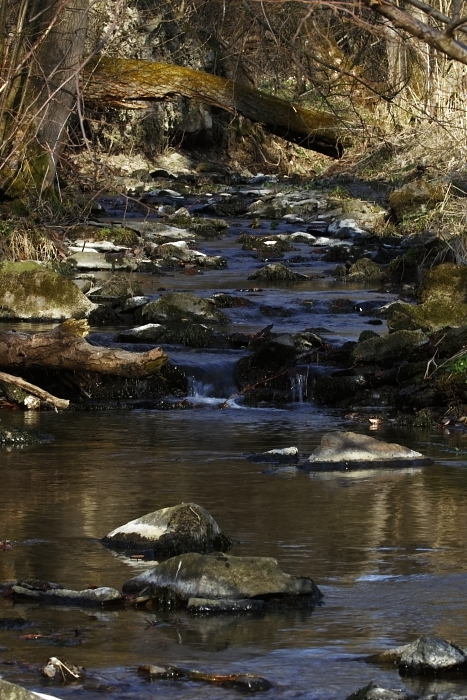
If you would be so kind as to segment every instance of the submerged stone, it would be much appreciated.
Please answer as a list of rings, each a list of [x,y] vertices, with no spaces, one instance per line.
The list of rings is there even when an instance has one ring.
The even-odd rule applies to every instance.
[[[85,606],[89,605],[93,606],[98,605],[119,604],[123,602],[122,594],[117,590],[109,587],[101,587],[94,589],[86,589],[78,591],[70,589],[58,588],[52,588],[47,590],[43,590],[27,586],[19,585],[13,585],[11,591],[12,598],[24,598],[35,599],[41,602],[53,604],[70,605],[72,604]]]
[[[310,578],[296,577],[283,573],[275,559],[264,557],[235,557],[222,554],[214,555],[204,555],[193,553],[172,558],[159,564],[152,569],[126,582],[123,587],[124,593],[138,593],[144,590],[151,596],[157,605],[187,605],[190,599],[197,598],[221,600],[262,599],[269,605],[289,604],[293,607],[317,605],[322,597],[322,593]]]
[[[183,503],[176,506],[162,509],[143,516],[115,529],[102,539],[103,543],[111,547],[130,551],[135,550],[146,551],[150,550],[155,559],[172,557],[178,554],[189,552],[208,552],[213,550],[224,551],[228,549],[232,543],[229,537],[223,533],[211,515],[202,507],[193,503]]]

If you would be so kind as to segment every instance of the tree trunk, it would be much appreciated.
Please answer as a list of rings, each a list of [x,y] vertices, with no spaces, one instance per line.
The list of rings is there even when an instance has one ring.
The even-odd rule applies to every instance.
[[[166,356],[159,347],[142,353],[130,352],[116,349],[92,346],[82,336],[87,330],[87,321],[68,320],[48,332],[32,334],[10,331],[0,331],[0,367],[18,370],[22,368],[39,368],[59,370],[70,370],[78,372],[92,372],[128,378],[144,378],[157,373],[165,362]]]
[[[83,78],[83,89],[85,97],[99,103],[129,108],[139,108],[147,106],[140,101],[166,101],[182,96],[217,107],[232,113],[238,113],[261,125],[269,132],[301,146],[335,158],[341,157],[345,146],[351,142],[344,123],[334,115],[323,111],[307,109],[295,103],[263,93],[257,89],[206,73],[175,65],[139,60],[108,58],[102,57],[92,65],[92,69],[86,69]]]
[[[75,78],[79,71],[86,33],[89,0],[17,0],[1,0],[0,7],[0,68],[3,81],[0,94],[0,189],[10,197],[22,196],[33,187],[36,198],[51,187],[55,177],[57,161],[63,146],[64,130],[75,100],[77,84]]]

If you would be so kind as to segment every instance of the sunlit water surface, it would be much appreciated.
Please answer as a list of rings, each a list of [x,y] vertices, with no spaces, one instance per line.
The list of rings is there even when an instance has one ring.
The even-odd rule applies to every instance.
[[[54,437],[49,444],[0,451],[0,539],[12,540],[12,549],[0,552],[0,581],[24,578],[51,580],[73,589],[105,585],[118,587],[151,564],[127,559],[104,548],[98,540],[115,527],[151,511],[185,501],[196,502],[210,511],[224,531],[238,541],[231,554],[276,557],[286,573],[311,576],[324,593],[324,604],[314,610],[253,616],[191,617],[179,611],[156,614],[135,608],[115,611],[16,604],[0,598],[0,617],[25,617],[36,625],[20,630],[0,630],[0,674],[6,679],[65,698],[152,699],[239,698],[237,691],[182,681],[146,681],[136,674],[139,664],[173,664],[210,671],[258,673],[274,683],[268,698],[342,699],[371,680],[393,688],[407,686],[415,692],[467,691],[462,681],[424,682],[400,679],[396,670],[383,670],[364,661],[366,654],[411,641],[422,633],[436,634],[467,646],[466,546],[467,538],[467,435],[384,428],[371,434],[416,448],[434,459],[434,465],[423,469],[364,471],[351,474],[308,475],[289,467],[264,474],[264,467],[245,459],[248,453],[296,445],[301,452],[311,452],[327,430],[346,428],[368,432],[368,424],[353,425],[340,413],[314,408],[296,378],[295,403],[281,410],[244,408],[233,397],[231,370],[238,353],[193,352],[174,348],[168,355],[190,374],[190,398],[196,408],[186,411],[147,411],[2,413],[4,425],[36,427]],[[327,278],[277,290],[272,286],[248,292],[254,307],[230,311],[231,330],[254,331],[272,322],[260,313],[260,304],[280,304],[293,310],[292,316],[274,320],[276,331],[296,330],[316,326],[327,327],[329,343],[357,337],[368,320],[357,313],[328,313],[328,299],[385,300],[385,294],[356,285],[346,287]],[[249,254],[239,253],[230,240],[196,246],[205,252],[227,254],[230,245],[229,269],[192,277],[145,278],[146,291],[156,294],[158,288],[191,290],[200,293],[253,287],[245,276],[260,264]],[[40,669],[53,654],[88,670],[85,683],[54,688],[42,685]],[[317,274],[328,268],[310,255],[300,271]],[[67,645],[49,638],[50,633],[62,633]],[[45,639],[24,638],[29,633],[43,633]]]

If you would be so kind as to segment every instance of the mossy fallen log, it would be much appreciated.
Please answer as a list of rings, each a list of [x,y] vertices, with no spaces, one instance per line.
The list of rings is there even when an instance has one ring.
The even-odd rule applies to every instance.
[[[42,368],[83,372],[92,372],[129,378],[141,378],[150,376],[158,372],[165,362],[166,356],[160,348],[154,348],[146,352],[130,352],[122,350],[91,345],[83,338],[88,332],[87,321],[70,319],[64,322],[50,331],[34,334],[12,331],[0,331],[0,368]]]
[[[175,65],[141,60],[100,57],[97,61],[88,65],[83,75],[83,90],[86,98],[104,104],[128,108],[139,108],[147,106],[140,101],[167,101],[182,96],[223,109],[231,113],[237,113],[263,126],[266,131],[306,148],[336,158],[341,157],[346,146],[350,145],[349,133],[344,123],[333,114],[318,110],[308,109],[296,103],[267,94],[249,86],[206,73]]]

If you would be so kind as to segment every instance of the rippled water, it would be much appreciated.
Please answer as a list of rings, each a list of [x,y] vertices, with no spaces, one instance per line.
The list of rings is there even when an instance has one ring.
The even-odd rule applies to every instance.
[[[229,395],[229,355],[195,355],[186,349],[173,350],[173,360],[191,368],[193,410],[177,412],[140,411],[37,413],[2,412],[2,423],[13,426],[32,425],[54,436],[50,444],[0,451],[0,539],[11,539],[12,549],[0,552],[0,580],[27,578],[51,580],[73,589],[103,585],[118,587],[148,565],[115,554],[101,546],[98,539],[120,524],[148,512],[185,501],[193,501],[207,508],[226,532],[239,541],[232,554],[276,557],[286,573],[311,576],[325,594],[324,604],[314,610],[256,616],[190,617],[183,612],[151,613],[143,609],[116,611],[47,607],[31,603],[13,605],[0,598],[0,618],[24,616],[37,626],[18,630],[0,630],[0,675],[34,689],[44,689],[39,670],[52,654],[87,668],[86,683],[45,690],[64,698],[154,699],[237,698],[239,692],[180,681],[146,682],[137,675],[138,664],[173,664],[211,671],[257,673],[269,679],[275,687],[264,697],[312,699],[343,698],[372,679],[391,688],[406,686],[416,692],[467,691],[467,684],[460,681],[419,682],[365,663],[364,656],[411,640],[423,633],[436,634],[467,646],[466,550],[467,435],[386,428],[371,434],[420,450],[436,461],[429,468],[309,475],[288,467],[271,474],[245,458],[246,453],[296,445],[302,453],[313,451],[325,431],[342,428],[368,431],[366,424],[356,428],[338,412],[318,409],[305,400],[280,409],[248,409],[231,400],[223,410],[218,399]],[[194,278],[164,278],[165,288],[233,289],[246,281],[244,265]],[[318,281],[306,287],[260,292],[269,304],[274,294],[283,302],[307,294],[318,300],[345,295],[366,300],[368,292],[361,288],[335,290],[332,282]],[[312,325],[334,327],[338,336],[357,337],[366,320],[357,314],[325,317],[317,313]],[[50,639],[24,639],[29,632],[61,632],[67,641],[66,647]],[[303,316],[283,322],[286,327],[303,327]],[[259,328],[257,310],[242,323]],[[250,267],[259,264],[248,257]]]

